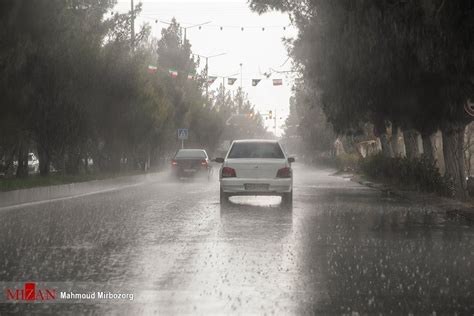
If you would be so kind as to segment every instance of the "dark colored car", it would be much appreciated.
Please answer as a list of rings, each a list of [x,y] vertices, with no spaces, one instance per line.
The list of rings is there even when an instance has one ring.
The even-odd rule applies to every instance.
[[[212,169],[210,165],[210,160],[205,150],[201,149],[180,149],[175,155],[171,163],[172,171],[173,175],[178,178],[189,177],[195,177],[199,176],[206,177],[209,181]]]

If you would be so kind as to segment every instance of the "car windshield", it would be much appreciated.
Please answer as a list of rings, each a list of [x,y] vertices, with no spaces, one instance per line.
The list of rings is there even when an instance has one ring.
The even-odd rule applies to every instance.
[[[240,143],[235,143],[232,148],[227,158],[270,158],[283,159],[284,155],[282,150],[278,143],[274,142],[244,142]]]
[[[204,150],[179,150],[176,155],[175,158],[200,158],[204,159],[208,157],[207,156]]]

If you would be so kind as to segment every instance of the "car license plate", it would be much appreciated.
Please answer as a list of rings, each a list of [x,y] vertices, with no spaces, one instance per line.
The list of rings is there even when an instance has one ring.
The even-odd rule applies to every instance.
[[[268,191],[269,187],[269,184],[244,184],[244,186],[245,190],[250,191]]]
[[[193,169],[184,169],[184,172],[191,172],[189,173],[194,172],[197,170]]]

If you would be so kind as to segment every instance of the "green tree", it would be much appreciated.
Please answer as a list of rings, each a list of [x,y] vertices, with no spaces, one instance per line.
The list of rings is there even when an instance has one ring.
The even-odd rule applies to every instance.
[[[473,12],[472,2],[468,1],[447,2],[442,0],[422,1],[366,1],[362,2],[332,1],[304,1],[298,2],[263,0],[253,0],[249,5],[260,13],[273,8],[289,12],[300,31],[298,38],[293,42],[292,53],[303,71],[305,79],[313,90],[318,91],[325,114],[338,133],[354,134],[360,124],[369,121],[374,124],[375,134],[380,137],[384,153],[388,156],[393,156],[386,129],[390,126],[407,130],[416,129],[426,138],[439,128],[443,131],[444,154],[446,163],[446,174],[455,183],[455,195],[461,198],[465,196],[465,181],[462,157],[462,137],[467,118],[463,111],[463,106],[473,91],[472,77],[473,61],[472,35],[473,23],[469,17]],[[406,137],[407,153],[415,152],[413,145]],[[426,96],[435,89],[436,98]]]

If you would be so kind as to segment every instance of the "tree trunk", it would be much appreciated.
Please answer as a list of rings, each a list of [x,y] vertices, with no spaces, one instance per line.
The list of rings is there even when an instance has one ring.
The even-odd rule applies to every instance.
[[[39,167],[41,176],[47,176],[49,175],[50,167],[50,157],[49,153],[45,150],[44,150],[43,146],[39,145],[38,145],[37,149],[38,151]]]
[[[395,157],[400,157],[404,154],[403,153],[402,147],[399,140],[400,132],[400,128],[395,125],[392,125],[392,133],[390,141],[391,143],[392,151]]]
[[[81,161],[81,154],[80,149],[76,146],[72,146],[66,150],[65,169],[66,173],[75,175],[79,173],[80,169]]]
[[[10,153],[6,157],[4,167],[2,171],[5,175],[8,175],[13,173],[12,169],[15,169],[13,168],[12,168],[15,155],[17,149],[15,148],[12,149]]]
[[[467,187],[465,173],[465,167],[463,151],[464,135],[465,124],[452,124],[442,129],[443,141],[443,152],[445,163],[445,175],[452,184],[453,196],[459,199],[463,199],[467,198]]]
[[[16,173],[16,177],[21,178],[27,177],[28,175],[28,150],[27,145],[26,147],[24,143],[21,143],[19,147],[18,154],[18,160],[17,158],[18,163]]]
[[[407,158],[412,159],[420,157],[420,154],[418,146],[418,134],[415,130],[411,129],[412,130],[407,130],[403,132],[405,145],[405,149]]]
[[[392,147],[390,141],[386,132],[381,134],[380,133],[379,137],[381,144],[382,148],[382,152],[385,157],[392,158],[394,157],[394,152],[393,154]]]
[[[384,156],[389,158],[393,158],[394,156],[391,145],[390,140],[387,134],[387,130],[385,122],[382,120],[377,120],[374,124],[374,132],[375,136],[379,138],[381,143],[382,151],[382,152]]]
[[[422,134],[423,152],[424,157],[430,161],[430,162],[434,163],[436,159],[435,156],[435,149],[433,145],[433,142],[432,135],[428,134]]]

